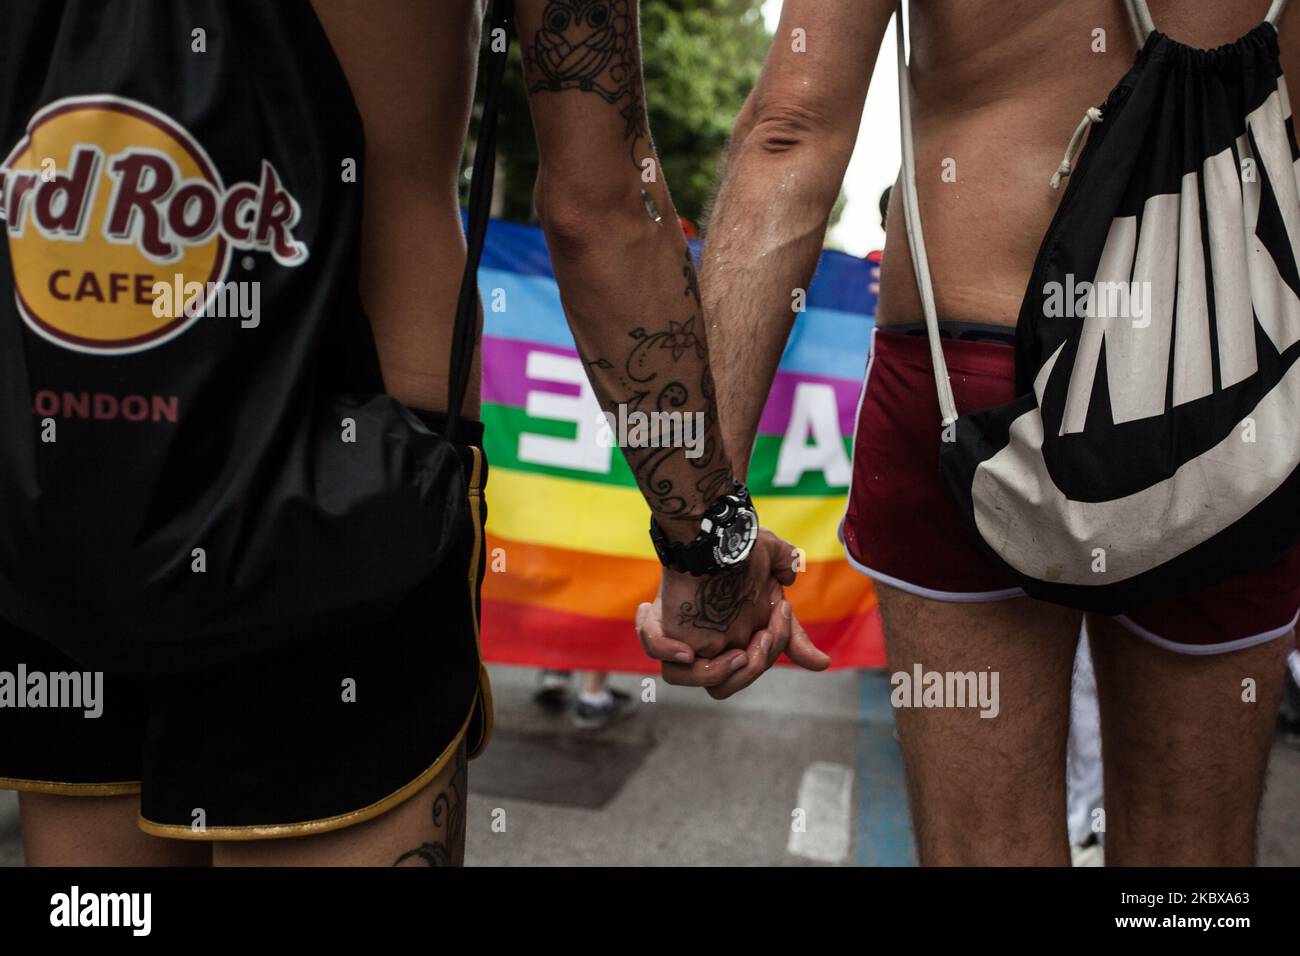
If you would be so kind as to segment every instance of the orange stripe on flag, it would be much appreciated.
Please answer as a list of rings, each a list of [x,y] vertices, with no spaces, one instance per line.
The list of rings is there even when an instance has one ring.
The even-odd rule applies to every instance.
[[[506,539],[487,533],[488,571],[484,585],[484,600],[531,605],[561,612],[611,620],[630,620],[638,603],[654,599],[661,574],[657,561],[596,554]],[[843,561],[810,562],[787,593],[802,622],[830,621],[863,614],[876,608],[876,599],[869,580]]]

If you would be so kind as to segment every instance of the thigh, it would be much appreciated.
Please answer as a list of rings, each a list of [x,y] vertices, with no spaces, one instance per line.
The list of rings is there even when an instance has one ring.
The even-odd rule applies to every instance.
[[[975,707],[896,707],[895,713],[905,764],[919,859],[925,865],[982,865],[1069,864],[1065,809],[1065,762],[1072,668],[1081,622],[1078,612],[1025,598],[986,603],[940,603],[877,583],[890,669],[895,674],[913,675],[918,666],[925,672],[987,672],[997,691],[996,716],[985,716]]]
[[[1291,635],[1239,651],[1212,655],[1180,654],[1153,645],[1111,619],[1090,617],[1088,624],[1101,711],[1106,819],[1106,861],[1118,865],[1250,865],[1253,861],[1258,808],[1282,690],[1286,655],[1293,643]]]
[[[422,791],[382,815],[358,825],[318,835],[286,839],[220,843],[214,846],[214,863],[219,866],[463,866],[466,824],[468,764],[466,746],[463,740],[446,766]]]
[[[21,792],[19,798],[21,829],[26,860],[28,866],[209,866],[212,859],[211,845],[205,842],[181,842],[147,835],[138,829],[139,797],[135,795],[83,797]]]

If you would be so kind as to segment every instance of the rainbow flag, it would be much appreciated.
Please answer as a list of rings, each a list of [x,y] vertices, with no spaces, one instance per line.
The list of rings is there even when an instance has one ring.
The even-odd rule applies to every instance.
[[[642,672],[652,670],[631,625],[637,605],[655,596],[660,571],[647,534],[649,513],[621,453],[597,440],[599,408],[572,341],[541,232],[534,227],[494,221],[490,228],[479,278],[485,312],[482,397],[488,462],[487,571],[483,595],[482,648],[489,661],[555,668]],[[884,660],[878,613],[870,582],[847,564],[837,534],[849,484],[852,431],[875,311],[872,263],[829,251],[824,256],[783,358],[758,431],[748,482],[763,524],[804,550],[807,566],[788,595],[811,638],[842,667],[883,666]]]

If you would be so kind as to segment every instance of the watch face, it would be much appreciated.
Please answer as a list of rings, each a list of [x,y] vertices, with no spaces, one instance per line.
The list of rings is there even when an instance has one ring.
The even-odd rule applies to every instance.
[[[732,520],[718,530],[718,539],[715,545],[714,553],[717,563],[724,566],[735,565],[747,559],[751,551],[759,530],[755,513],[751,510],[742,507],[737,509]]]

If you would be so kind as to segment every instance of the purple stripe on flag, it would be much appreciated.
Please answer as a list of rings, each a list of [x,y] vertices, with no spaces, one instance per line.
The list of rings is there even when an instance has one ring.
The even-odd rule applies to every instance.
[[[576,351],[521,340],[483,336],[483,372],[482,401],[520,408],[526,407],[528,392],[543,391],[576,396],[579,386],[541,379],[527,378],[527,358],[530,353],[540,353],[578,360]]]
[[[839,414],[840,431],[846,438],[853,434],[861,386],[860,382],[838,378],[778,371],[774,384],[758,426],[758,435],[784,435],[789,425],[796,392],[801,387],[828,387],[833,391]]]
[[[519,408],[527,407],[527,393],[537,391],[571,395],[578,395],[578,385],[527,376],[528,355],[535,353],[577,359],[577,351],[522,340],[485,336],[483,340],[483,376],[482,401]],[[847,437],[852,434],[860,387],[860,382],[830,377],[778,371],[773,388],[759,423],[758,434],[783,436],[788,428],[797,389],[812,386],[829,387],[834,394],[841,432]]]

